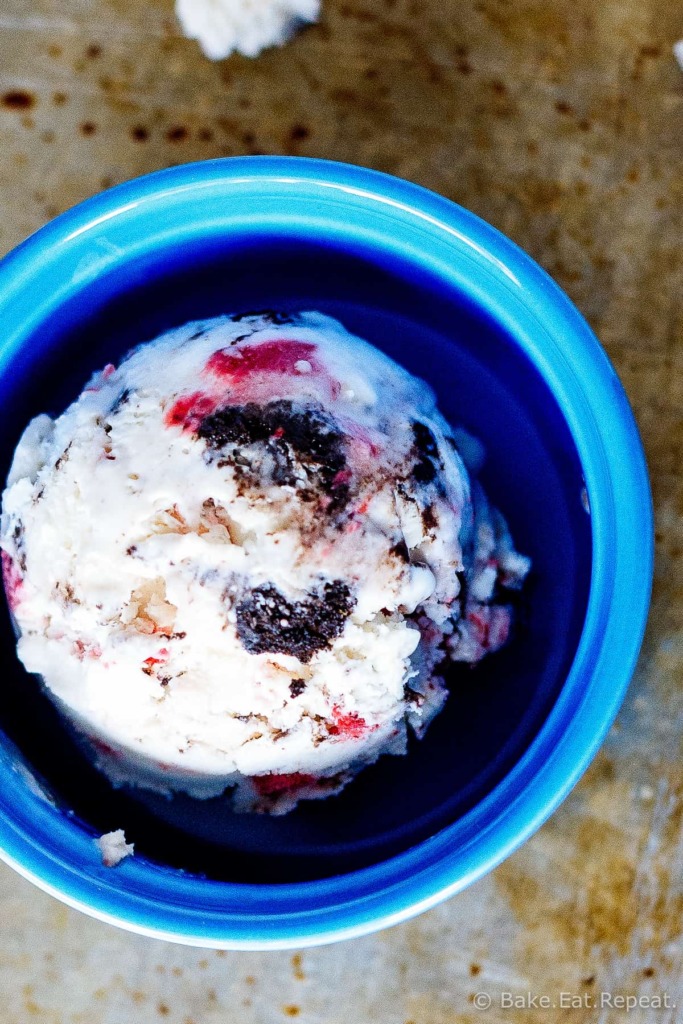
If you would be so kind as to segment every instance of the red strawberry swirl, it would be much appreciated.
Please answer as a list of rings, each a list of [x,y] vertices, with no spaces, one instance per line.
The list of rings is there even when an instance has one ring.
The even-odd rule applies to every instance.
[[[321,397],[336,399],[340,392],[340,384],[328,372],[316,355],[317,347],[314,343],[292,339],[278,339],[216,351],[207,361],[204,372],[210,377],[221,382],[223,389],[227,391],[232,403],[248,401],[265,402],[280,394],[283,389],[283,380],[290,386],[295,381],[305,395],[322,391]]]
[[[24,584],[22,575],[16,562],[9,553],[4,550],[1,553],[3,583],[9,607],[12,612],[16,610],[22,599],[22,592]]]
[[[317,784],[318,780],[316,776],[303,773],[296,772],[285,774],[274,774],[252,777],[253,783],[260,796],[267,796]]]

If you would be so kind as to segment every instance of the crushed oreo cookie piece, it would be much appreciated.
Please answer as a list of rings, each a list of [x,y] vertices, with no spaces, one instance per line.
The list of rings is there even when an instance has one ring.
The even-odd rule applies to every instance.
[[[290,602],[273,584],[265,584],[253,590],[236,605],[237,633],[245,649],[251,653],[280,653],[294,656],[306,664],[317,651],[325,648],[343,632],[344,625],[355,604],[348,585],[340,579],[325,583],[319,591],[309,593],[303,601]]]
[[[438,526],[438,520],[433,505],[429,505],[422,509],[421,510],[421,518],[423,526],[426,532],[433,530]]]
[[[12,532],[12,536],[15,546],[15,553],[17,562],[22,573],[27,572],[27,564],[25,540],[25,528],[22,520],[16,520]]]
[[[70,441],[64,450],[55,462],[54,469],[57,471],[68,461],[69,457],[69,453],[73,443],[73,441]]]
[[[114,415],[130,400],[131,394],[131,390],[128,388],[124,388],[115,399],[110,409],[110,415]]]
[[[261,319],[272,325],[286,325],[294,323],[294,318],[290,315],[283,312],[269,309],[247,311],[230,317],[232,321],[238,323],[251,319]]]
[[[221,456],[222,461],[250,467],[250,460],[241,449],[256,444],[265,445],[272,458],[273,483],[283,486],[295,486],[300,477],[299,469],[304,469],[322,491],[331,498],[330,510],[335,511],[345,506],[349,496],[348,482],[339,480],[339,475],[346,468],[345,439],[334,418],[318,407],[297,407],[291,400],[275,400],[263,406],[253,403],[237,406],[227,406],[208,415],[200,423],[196,434],[206,441],[210,452]]]
[[[436,477],[436,463],[440,462],[437,443],[433,434],[427,425],[417,420],[413,420],[412,425],[416,458],[412,473],[414,479],[419,483],[430,483]]]
[[[408,563],[411,561],[409,549],[404,539],[401,539],[390,548],[390,553],[398,558],[402,561]]]
[[[295,698],[301,695],[304,691],[306,687],[306,681],[302,678],[297,678],[290,681],[289,686],[290,697]]]

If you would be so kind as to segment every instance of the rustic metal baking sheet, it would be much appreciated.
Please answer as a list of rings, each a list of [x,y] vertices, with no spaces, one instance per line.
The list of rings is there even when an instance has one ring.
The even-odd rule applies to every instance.
[[[546,267],[575,300],[601,337],[629,392],[646,444],[657,510],[657,566],[652,617],[639,669],[616,725],[591,771],[548,824],[490,877],[419,919],[376,936],[301,953],[238,954],[197,951],[128,935],[69,910],[0,867],[0,1024],[196,1024],[371,1021],[380,1024],[463,1024],[469,1022],[683,1021],[683,862],[681,738],[683,727],[683,76],[671,56],[671,43],[683,33],[681,0],[323,0],[324,17],[287,47],[252,61],[237,56],[214,66],[176,30],[171,0],[6,0],[0,3],[0,251],[4,252],[56,213],[114,182],[189,159],[241,153],[294,153],[336,158],[380,168],[423,183],[474,210],[511,235]],[[600,1006],[601,996],[667,997],[678,1008]],[[556,1009],[505,1004],[528,994],[557,1001]],[[561,992],[598,1005],[560,1009]],[[476,1008],[482,994],[491,998],[491,1008]]]

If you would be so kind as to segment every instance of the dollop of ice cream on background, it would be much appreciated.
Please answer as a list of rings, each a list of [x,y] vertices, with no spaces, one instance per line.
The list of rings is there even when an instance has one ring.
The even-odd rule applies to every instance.
[[[284,812],[302,798],[328,796],[383,753],[404,753],[408,727],[420,737],[447,697],[437,666],[449,659],[474,662],[506,643],[511,623],[509,592],[520,587],[530,563],[515,551],[505,523],[470,477],[459,451],[473,463],[479,456],[477,443],[452,431],[437,410],[431,388],[335,321],[319,314],[259,313],[188,324],[134,350],[118,367],[106,366],[59,419],[40,416],[29,425],[17,449],[3,499],[1,534],[5,588],[19,635],[17,652],[27,669],[42,676],[49,694],[88,742],[110,779],[207,798],[233,785],[235,807]]]
[[[190,38],[197,39],[206,56],[215,60],[223,59],[236,51],[248,57],[255,57],[265,48],[286,42],[301,24],[314,22],[318,16],[321,0],[176,0],[176,12],[184,32]]]

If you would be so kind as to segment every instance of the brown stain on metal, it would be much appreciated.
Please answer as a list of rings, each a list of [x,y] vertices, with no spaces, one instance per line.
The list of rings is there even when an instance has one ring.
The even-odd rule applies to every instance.
[[[299,142],[308,139],[311,133],[309,128],[303,124],[294,124],[291,128],[289,134],[289,138],[291,142]]]
[[[614,764],[602,754],[590,776],[587,801],[580,818],[564,826],[558,838],[564,838],[562,859],[554,864],[554,874],[530,873],[518,856],[510,858],[493,873],[496,884],[523,928],[516,953],[528,973],[532,965],[546,963],[550,955],[556,964],[598,964],[608,971],[614,963],[622,963],[623,982],[637,985],[638,979],[654,977],[657,969],[648,961],[653,960],[675,979],[678,969],[665,951],[674,947],[680,936],[680,923],[683,918],[683,892],[671,866],[680,855],[683,821],[683,771],[668,768],[669,782],[660,788],[649,829],[637,838],[604,817],[615,807],[624,806],[628,787],[616,776]],[[597,977],[592,973],[583,977],[583,985],[593,985]],[[551,821],[549,829],[558,828]]]
[[[133,0],[93,0],[92,9],[108,16],[114,5],[136,66],[130,75],[113,62],[106,96],[92,89],[107,60],[92,58],[78,82],[66,54],[81,48],[98,28],[83,5],[67,4],[80,33],[47,51],[43,46],[40,100],[50,111],[61,144],[68,147],[74,127],[87,117],[100,123],[99,145],[81,144],[76,168],[48,168],[40,134],[19,132],[1,153],[4,248],[19,241],[47,212],[33,200],[34,187],[64,207],[98,189],[169,161],[207,155],[207,143],[191,116],[215,132],[215,151],[242,150],[241,133],[258,128],[258,144],[266,149],[305,143],[318,156],[393,168],[398,173],[451,196],[496,223],[559,275],[608,347],[625,382],[645,436],[658,509],[658,575],[651,639],[647,643],[640,684],[662,727],[680,704],[683,601],[679,600],[683,548],[683,363],[681,362],[679,114],[682,82],[669,52],[680,0],[425,2],[423,16],[410,16],[408,0],[380,0],[378,20],[339,16],[332,25],[334,0],[326,7],[326,27],[255,60],[204,61],[194,43],[168,39],[169,61],[179,55],[186,61],[180,74],[171,81],[160,38],[147,33],[147,15],[171,10],[170,0],[152,0],[141,20]],[[640,715],[610,744],[614,757],[601,763],[540,834],[482,884],[472,921],[463,921],[458,897],[444,910],[458,940],[444,952],[428,916],[376,940],[408,961],[433,964],[429,992],[405,1001],[411,1005],[393,1005],[393,972],[377,976],[377,998],[387,997],[386,1017],[401,1024],[484,1024],[487,1015],[467,1004],[477,988],[484,988],[492,951],[480,947],[482,932],[496,942],[499,965],[539,986],[558,980],[597,993],[605,984],[605,963],[623,958],[613,934],[620,917],[612,902],[620,892],[638,905],[637,918],[653,931],[644,941],[653,964],[639,964],[636,977],[664,985],[666,950],[680,928],[679,881],[671,865],[675,831],[680,826],[673,811],[663,832],[661,855],[651,871],[652,903],[644,906],[640,860],[644,844],[633,837],[648,824],[627,783],[637,772],[653,786],[662,777],[680,802],[680,788],[659,749],[659,732]],[[84,956],[84,968],[97,964],[81,936],[93,934],[70,918],[68,943],[48,922],[52,949]],[[353,980],[358,948],[348,943],[310,958],[311,964],[331,963],[342,983]],[[272,956],[242,961],[277,1015],[281,1003],[272,973]],[[508,889],[529,878],[530,912],[506,904]],[[150,1021],[169,979],[147,974]],[[193,129],[185,145],[167,146],[164,135],[168,125],[186,123]],[[201,1011],[175,1001],[169,1021],[191,1024]],[[325,971],[310,968],[305,989],[325,998]],[[507,118],[496,105],[505,94],[490,82],[504,83],[519,107]],[[494,937],[498,921],[518,937],[512,949]],[[293,122],[314,128],[309,140],[287,139]],[[547,1024],[529,1013],[505,1013],[505,1021]],[[32,173],[17,207],[8,196]],[[287,956],[282,956],[283,972],[298,995]],[[384,16],[398,22],[399,32],[383,32]],[[130,137],[130,125],[142,124],[145,140]],[[429,64],[438,58],[443,80],[435,81]],[[558,98],[574,107],[576,114],[553,107]],[[631,167],[641,168],[641,182],[628,181]],[[59,10],[57,0],[40,0],[42,8]],[[468,975],[468,964],[483,965],[480,976]],[[597,850],[608,817],[604,856]],[[139,948],[132,939],[125,952],[132,960]],[[351,85],[356,98],[332,94]],[[575,925],[563,929],[561,915],[575,917]],[[365,103],[366,91],[375,92],[374,107]],[[608,876],[616,856],[616,887]],[[638,941],[638,922],[627,942]]]
[[[166,133],[166,137],[167,141],[174,143],[185,141],[189,135],[188,129],[183,125],[176,125],[169,128]]]
[[[416,1024],[485,1024],[486,1014],[478,1010],[467,1012],[474,1001],[475,993],[464,989],[459,993],[457,1001],[435,993],[423,994],[408,996],[406,1003],[409,1015],[408,1019]],[[517,1024],[518,1020],[514,1010],[505,1010],[505,1023]],[[496,1023],[503,1018],[493,1016]]]
[[[294,1004],[290,1004],[283,1006],[283,1012],[285,1016],[292,1017],[296,1017],[300,1015],[301,1009],[298,1005]]]
[[[305,975],[302,964],[303,962],[302,954],[298,953],[292,956],[291,960],[291,964],[294,978],[301,981],[305,980]]]
[[[141,111],[141,106],[138,102],[125,95],[115,94],[107,94],[105,100],[109,108],[116,114],[124,117],[137,114]]]
[[[24,111],[32,109],[36,104],[36,98],[34,94],[24,89],[12,89],[4,92],[0,97],[0,103],[5,109],[13,111]]]

